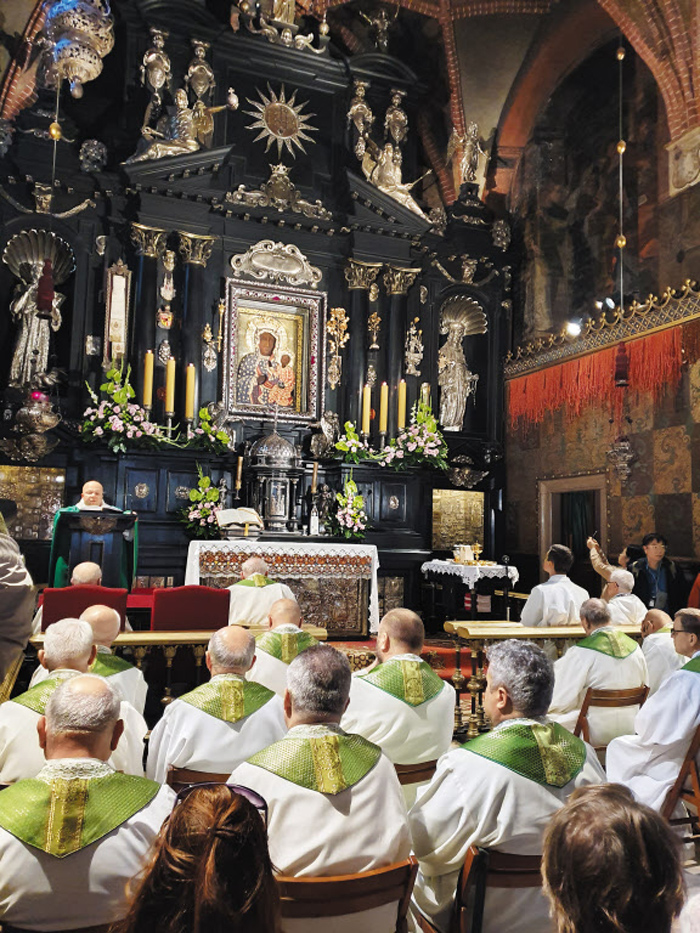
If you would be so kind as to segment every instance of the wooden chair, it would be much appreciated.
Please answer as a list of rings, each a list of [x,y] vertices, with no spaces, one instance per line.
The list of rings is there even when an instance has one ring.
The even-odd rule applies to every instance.
[[[700,779],[696,759],[700,749],[700,726],[698,726],[692,739],[676,780],[668,793],[660,814],[673,825],[678,825],[684,823],[690,823],[694,834],[698,833],[698,823],[700,819]],[[680,801],[694,808],[696,812],[685,818],[671,819],[676,806]]]
[[[395,764],[395,769],[401,786],[428,781],[430,780],[436,771],[437,759],[433,760],[406,765]]]
[[[302,877],[276,876],[280,895],[282,919],[301,918],[305,919],[346,915],[379,907],[386,904],[397,902],[396,933],[408,933],[407,913],[418,866],[417,860],[412,856],[405,860],[382,868],[353,874],[323,877]]]
[[[230,593],[227,589],[219,589],[196,585],[189,585],[180,587],[155,589],[151,622],[151,631],[187,631],[194,630],[213,631],[228,625]]]
[[[90,606],[99,604],[110,606],[119,612],[121,620],[120,630],[124,631],[125,625],[128,593],[126,589],[106,587],[94,585],[75,585],[62,588],[45,588],[43,592],[42,613],[42,631],[46,631],[48,626],[64,618],[78,618],[83,611]]]
[[[227,783],[230,776],[230,772],[223,774],[198,771],[170,766],[166,776],[166,784],[177,792],[193,784],[208,783]]]
[[[455,903],[449,933],[482,933],[486,888],[505,888],[509,889],[541,887],[541,856],[525,856],[509,854],[483,848],[471,846],[467,852],[457,888]]]
[[[635,688],[612,690],[588,688],[573,732],[574,736],[581,736],[586,742],[590,743],[590,732],[587,716],[590,707],[611,708],[621,708],[633,706],[642,706],[646,700],[649,692],[649,686],[643,685]],[[603,765],[607,745],[593,746]]]

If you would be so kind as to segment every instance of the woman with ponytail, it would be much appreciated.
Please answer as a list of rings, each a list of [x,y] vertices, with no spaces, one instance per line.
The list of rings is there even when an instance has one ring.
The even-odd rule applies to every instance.
[[[179,794],[174,808],[155,841],[153,855],[143,874],[136,879],[131,906],[124,920],[113,926],[112,933],[218,933],[279,933],[279,900],[268,851],[265,824],[266,803],[251,790],[226,784],[202,784],[189,787]]]

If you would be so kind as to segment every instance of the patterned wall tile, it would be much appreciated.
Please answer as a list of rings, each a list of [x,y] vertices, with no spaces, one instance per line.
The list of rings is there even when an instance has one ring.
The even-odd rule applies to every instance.
[[[667,538],[668,542],[669,555],[678,556],[690,555],[693,551],[693,530],[688,518],[692,513],[692,493],[677,495],[659,495],[655,497],[655,528],[648,527],[647,531],[656,530]]]
[[[683,426],[656,430],[654,434],[654,491],[658,494],[681,493],[691,493],[691,469],[690,438]]]
[[[692,496],[692,520],[693,554],[696,558],[700,558],[700,494],[694,493]]]
[[[628,435],[631,445],[636,457],[631,466],[631,474],[624,485],[623,496],[632,497],[650,494],[654,489],[654,457],[653,434],[650,432],[642,434],[632,434]]]
[[[689,368],[689,404],[690,414],[695,424],[700,423],[700,360],[693,363]]]
[[[688,375],[685,371],[675,391],[669,388],[653,407],[654,415],[654,428],[662,428],[685,424],[687,416],[688,404]]]
[[[638,496],[622,499],[622,541],[627,542],[641,542],[643,535],[654,528],[655,520],[655,514],[651,496]]]

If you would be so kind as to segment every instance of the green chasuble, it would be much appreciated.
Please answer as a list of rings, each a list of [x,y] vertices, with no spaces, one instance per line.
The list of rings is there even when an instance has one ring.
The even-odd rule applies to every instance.
[[[218,675],[209,682],[180,697],[180,700],[224,722],[234,723],[248,716],[262,707],[275,696],[274,692],[257,683],[246,681],[236,675]]]
[[[305,632],[279,632],[275,629],[256,636],[256,648],[289,665],[296,656],[319,643],[316,639]]]
[[[371,684],[412,706],[418,706],[437,696],[443,690],[444,684],[442,680],[424,660],[395,659],[379,665],[367,674],[359,674],[363,681]]]
[[[622,632],[615,630],[597,631],[577,643],[578,647],[594,650],[607,656],[619,659],[624,659],[633,653],[638,646],[634,640]]]
[[[238,581],[234,586],[263,587],[273,584],[277,582],[259,573],[255,573],[243,580]]]
[[[121,672],[133,669],[133,665],[118,656],[98,651],[96,658],[90,669],[90,673],[104,677],[108,677]]]
[[[330,730],[326,727],[312,726],[294,728],[285,738],[249,758],[248,763],[275,774],[301,787],[331,795],[335,795],[357,784],[374,766],[381,756],[381,749],[359,735]]]
[[[106,836],[144,807],[157,795],[161,785],[148,779],[114,772],[104,777],[84,778],[52,778],[48,781],[37,778],[22,780],[10,786],[0,794],[0,826],[20,840],[33,847],[58,858],[68,856]]]
[[[586,760],[586,747],[584,742],[555,722],[540,723],[528,720],[515,720],[510,724],[505,724],[464,744],[461,749],[495,762],[524,777],[539,784],[561,788],[570,782],[581,770]]]
[[[58,686],[79,673],[76,671],[62,671],[59,673],[50,677],[31,688],[23,694],[13,698],[10,702],[24,706],[44,716],[46,706],[53,693]]]
[[[698,673],[700,673],[700,656],[692,659],[685,665],[679,670],[681,670]]]
[[[71,532],[65,527],[58,528],[59,516],[66,513],[96,512],[100,510],[83,510],[74,505],[59,510],[54,518],[48,575],[49,587],[60,588],[70,585],[71,568],[69,566]],[[137,571],[138,545],[138,520],[133,526],[133,541],[125,540],[122,550],[122,555],[119,586],[130,590]],[[110,508],[104,511],[119,514],[122,510]]]

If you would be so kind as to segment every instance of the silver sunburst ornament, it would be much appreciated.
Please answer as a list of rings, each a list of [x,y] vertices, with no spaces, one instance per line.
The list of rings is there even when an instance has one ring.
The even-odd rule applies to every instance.
[[[303,141],[314,143],[308,132],[317,132],[317,128],[310,125],[308,121],[315,115],[301,113],[307,102],[296,104],[296,89],[287,100],[284,85],[282,85],[279,95],[274,92],[268,82],[268,96],[258,89],[260,101],[246,100],[257,110],[245,112],[255,118],[255,122],[247,128],[251,130],[260,130],[254,141],[267,138],[266,153],[276,141],[277,147],[277,157],[280,158],[284,146],[292,156],[296,157],[295,146],[306,154]]]

